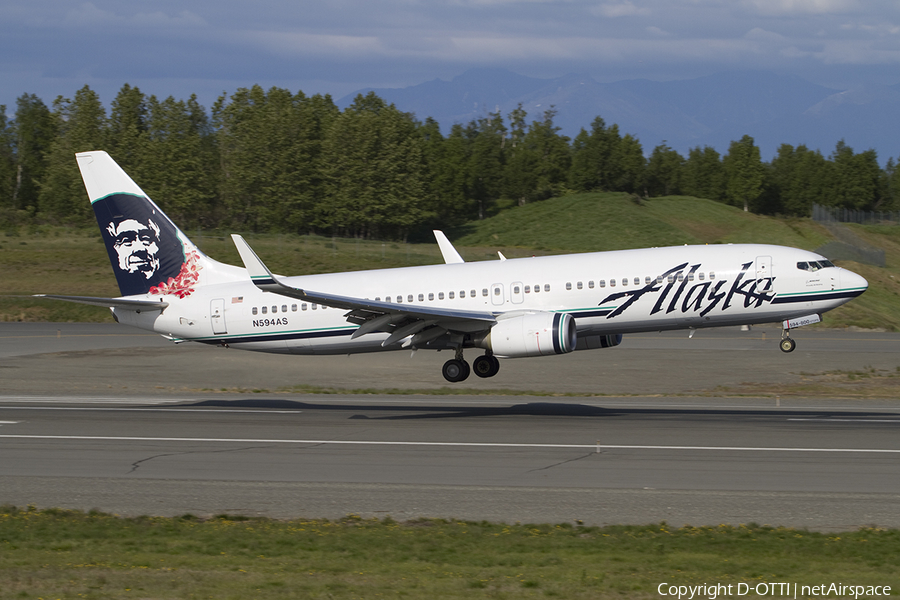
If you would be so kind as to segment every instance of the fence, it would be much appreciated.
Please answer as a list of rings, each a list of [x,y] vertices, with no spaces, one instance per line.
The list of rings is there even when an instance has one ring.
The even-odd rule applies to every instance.
[[[827,207],[813,203],[812,217],[814,221],[825,223],[832,222],[866,224],[900,224],[900,211],[866,211],[834,207]]]

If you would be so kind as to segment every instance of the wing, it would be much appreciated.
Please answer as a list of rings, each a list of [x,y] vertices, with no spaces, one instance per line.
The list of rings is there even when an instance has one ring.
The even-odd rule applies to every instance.
[[[412,335],[403,347],[436,339],[446,333],[470,333],[489,330],[496,322],[496,314],[488,312],[455,310],[446,308],[385,302],[331,294],[296,288],[285,284],[272,274],[242,237],[232,233],[233,240],[252,281],[259,289],[308,302],[346,310],[345,316],[349,322],[360,325],[359,329],[352,334],[351,339],[376,331],[390,332],[390,336],[381,345],[386,347]]]
[[[146,311],[161,311],[170,305],[166,302],[160,301],[138,300],[131,300],[120,298],[109,298],[39,294],[34,297],[47,298],[109,308],[122,308],[139,312],[143,310]]]

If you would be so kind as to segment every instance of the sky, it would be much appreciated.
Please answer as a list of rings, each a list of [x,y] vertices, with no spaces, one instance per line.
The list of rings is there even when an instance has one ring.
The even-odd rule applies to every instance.
[[[449,80],[473,67],[501,67],[531,77],[553,78],[572,73],[588,75],[602,82],[642,78],[660,81],[693,78],[723,71],[753,69],[797,75],[811,82],[839,89],[900,82],[900,1],[891,0],[334,0],[310,2],[306,0],[0,0],[0,101],[12,117],[18,96],[34,92],[49,106],[58,95],[69,97],[88,84],[108,106],[125,82],[159,98],[187,99],[193,92],[208,109],[219,95],[257,84],[340,97],[366,87],[404,87],[435,79]]]

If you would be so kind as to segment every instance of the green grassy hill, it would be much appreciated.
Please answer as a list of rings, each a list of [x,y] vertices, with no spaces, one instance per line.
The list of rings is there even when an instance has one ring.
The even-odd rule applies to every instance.
[[[813,250],[834,239],[825,228],[808,219],[782,219],[751,214],[713,201],[688,197],[671,197],[637,201],[622,193],[585,193],[566,196],[507,210],[492,218],[468,224],[448,234],[466,260],[496,260],[498,249],[508,257],[706,243],[770,243]],[[96,229],[71,231],[61,228],[33,228],[29,231],[8,231],[0,237],[0,321],[111,321],[108,310],[22,297],[37,293],[109,296],[118,294],[101,238]],[[303,274],[441,263],[441,256],[435,243],[411,244],[271,234],[246,236],[255,249],[276,273]],[[842,263],[870,280],[870,290],[860,298],[826,315],[824,326],[852,326],[900,330],[900,226],[850,226],[857,235],[886,252],[887,265],[884,269],[856,263]],[[230,238],[223,233],[187,232],[198,245],[213,258],[232,264],[241,264]]]

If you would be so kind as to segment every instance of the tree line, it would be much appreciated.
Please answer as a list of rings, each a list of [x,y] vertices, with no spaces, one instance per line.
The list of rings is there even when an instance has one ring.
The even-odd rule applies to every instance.
[[[447,228],[495,214],[498,210],[572,192],[621,191],[643,197],[690,195],[732,204],[757,213],[810,216],[812,204],[867,210],[900,210],[900,173],[893,158],[881,169],[874,148],[858,153],[841,141],[827,157],[802,145],[781,144],[774,159],[765,163],[750,135],[732,142],[724,156],[710,146],[692,148],[686,157],[662,143],[646,157],[640,140],[598,117],[573,139],[560,134],[553,107],[531,121],[521,105],[505,116],[498,111],[463,124],[455,124],[445,137],[435,119],[418,120],[372,93],[360,95],[342,112],[328,95],[307,96],[284,89],[255,86],[220,96],[208,112],[193,95],[188,100],[160,99],[126,83],[112,102],[108,114],[97,93],[85,86],[71,98],[57,97],[49,107],[34,94],[22,94],[11,119],[0,105],[0,226],[34,223],[87,224],[93,220],[74,158],[76,152],[105,149],[181,227],[212,229],[222,227],[263,232],[296,232],[372,238],[407,239],[436,227]]]

